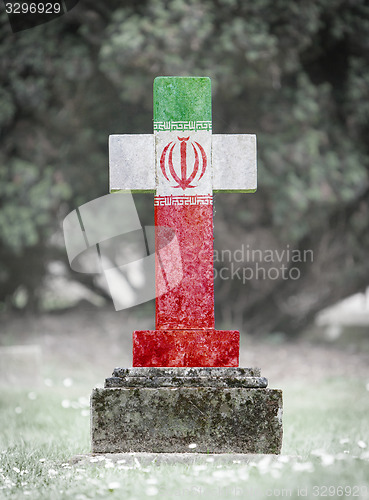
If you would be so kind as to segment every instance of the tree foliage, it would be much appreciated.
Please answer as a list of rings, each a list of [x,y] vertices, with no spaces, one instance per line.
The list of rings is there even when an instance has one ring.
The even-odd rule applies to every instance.
[[[256,2],[236,0],[195,0],[107,1],[102,5],[86,0],[62,18],[25,32],[11,34],[4,15],[1,22],[0,121],[1,132],[0,301],[10,297],[21,282],[35,298],[49,260],[62,257],[51,236],[58,228],[58,223],[68,210],[107,192],[107,137],[109,133],[150,133],[152,116],[152,80],[157,75],[206,75],[213,79],[213,128],[215,133],[256,133],[258,137],[259,190],[256,195],[218,195],[216,199],[215,239],[217,248],[237,249],[242,245],[257,248],[314,250],[314,263],[286,263],[298,267],[301,273],[300,280],[249,280],[244,284],[238,279],[216,282],[217,313],[222,321],[240,321],[248,331],[282,330],[293,333],[306,324],[320,308],[366,286],[369,280],[368,250],[369,134],[369,8],[364,0],[310,0],[303,2],[260,0]],[[35,272],[29,274],[29,258],[32,253]]]

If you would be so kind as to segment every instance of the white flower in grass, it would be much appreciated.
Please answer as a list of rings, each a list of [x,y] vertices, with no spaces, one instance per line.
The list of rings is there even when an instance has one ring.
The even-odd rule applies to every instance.
[[[108,483],[108,487],[109,491],[113,491],[120,488],[121,486],[119,482],[115,481]]]
[[[228,470],[219,469],[212,472],[212,474],[213,478],[222,479],[228,476]]]
[[[47,460],[44,458],[43,458],[39,459],[40,464],[41,463],[43,463]]]
[[[357,443],[360,448],[364,449],[368,446],[367,445],[364,441],[360,440]]]
[[[146,495],[149,496],[156,496],[158,494],[159,490],[154,486],[150,486],[150,487],[146,489]]]
[[[126,465],[118,465],[117,468],[119,470],[133,470],[133,467],[130,467]]]
[[[54,477],[59,473],[54,469],[49,469],[48,472],[49,477]]]
[[[350,443],[349,442],[349,438],[341,438],[339,441],[339,443],[343,445],[344,444]]]
[[[206,460],[206,462],[210,463],[214,462],[214,458],[212,457],[208,457]]]
[[[314,470],[313,464],[310,462],[306,462],[300,463],[302,462],[297,462],[292,465],[292,469],[297,472],[313,472]]]
[[[345,452],[341,453],[337,453],[339,454],[335,455],[335,459],[338,460],[346,460],[347,458],[347,454],[346,456]]]
[[[126,463],[126,460],[125,459],[121,459],[117,461],[117,464],[121,464]]]
[[[21,414],[23,410],[22,409],[22,408],[18,406],[19,407],[16,407],[14,411],[15,411],[16,414]]]
[[[329,454],[325,454],[321,456],[321,464],[324,466],[328,466],[332,465],[335,461],[335,457],[332,455]]]
[[[269,456],[265,456],[257,463],[257,467],[260,473],[263,474],[267,473],[269,470],[271,463],[272,458]]]
[[[66,399],[61,402],[61,406],[64,408],[69,408],[71,406],[71,402],[68,400]]]
[[[110,461],[106,461],[105,466],[105,468],[114,468],[114,463]]]
[[[284,466],[283,463],[276,461],[272,464],[273,469],[281,470],[283,467]]]
[[[281,472],[279,470],[275,469],[271,469],[270,473],[273,478],[276,479],[280,478],[281,476]]]
[[[247,481],[249,478],[249,472],[247,468],[248,467],[244,467],[240,469],[239,469],[238,473],[239,479],[243,481]]]
[[[207,465],[203,464],[197,464],[193,465],[193,470],[196,471],[200,471],[207,470]]]
[[[158,482],[157,478],[153,477],[150,477],[146,480],[147,484],[154,485],[158,483]]]
[[[21,472],[19,468],[15,467],[13,467],[13,471],[17,472],[15,473],[20,473]]]
[[[366,390],[369,391],[369,381],[366,385]]]
[[[88,407],[90,406],[90,402],[88,397],[85,397],[83,396],[78,398],[78,401],[81,407]]]
[[[325,450],[321,449],[316,449],[311,452],[311,455],[317,456],[321,456],[325,454],[326,453]]]
[[[90,462],[93,463],[99,462],[100,460],[100,456],[99,458],[97,457],[92,457],[91,459],[90,457]]]
[[[15,486],[15,483],[11,481],[9,477],[5,477],[4,482],[5,487],[10,488],[12,488],[12,486]]]
[[[88,417],[90,415],[90,411],[86,409],[82,409],[84,410],[81,410],[81,416],[86,417]]]
[[[27,490],[23,491],[23,494],[29,496],[27,495],[31,495],[31,492]]]
[[[28,394],[28,398],[31,400],[36,400],[37,398],[37,394],[34,392],[29,392]]]
[[[190,449],[194,449],[198,446],[197,445],[196,443],[192,443],[188,445],[188,448]]]
[[[63,380],[63,385],[66,387],[71,387],[73,385],[73,381],[72,379],[68,377]]]

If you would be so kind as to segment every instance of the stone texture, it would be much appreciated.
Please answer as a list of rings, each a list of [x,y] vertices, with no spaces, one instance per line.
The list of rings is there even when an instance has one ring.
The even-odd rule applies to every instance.
[[[171,387],[147,388],[112,388],[94,389],[91,398],[91,413],[92,451],[96,453],[145,452],[186,453],[192,450],[201,453],[269,453],[276,454],[280,452],[282,441],[282,394],[281,390],[238,388],[195,387],[169,388]],[[192,444],[196,444],[196,448],[188,448]]]
[[[256,145],[256,136],[251,134],[216,134],[212,136],[212,155],[213,187],[214,191],[256,192],[257,187]]]
[[[171,206],[155,206],[155,226],[172,228],[175,230],[180,250],[180,262],[183,274],[180,284],[169,293],[160,295],[160,291],[165,285],[166,276],[158,273],[156,277],[157,296],[156,305],[156,329],[179,329],[214,328],[214,298],[213,275],[213,205],[189,205]],[[167,243],[160,230],[156,238],[156,248],[166,247]],[[166,268],[170,266],[171,254],[166,258],[161,251],[162,265]]]
[[[116,377],[135,376],[140,377],[166,377],[170,376],[175,377],[244,377],[261,377],[261,372],[260,368],[238,367],[158,367],[136,367],[122,368],[118,367],[113,370],[113,376]]]
[[[105,387],[109,388],[116,387],[180,387],[184,386],[203,387],[236,387],[259,388],[266,388],[268,384],[266,377],[242,377],[222,378],[216,377],[212,378],[206,377],[191,377],[190,379],[183,377],[163,377],[157,378],[153,377],[149,379],[145,377],[108,377],[105,382]]]
[[[154,136],[150,134],[121,135],[115,134],[109,136],[109,185],[110,193],[117,190],[140,191],[155,192],[155,159]]]
[[[133,336],[133,366],[152,367],[202,367],[237,367],[239,363],[239,331],[226,331],[210,329],[198,330],[163,330],[150,331],[134,331]]]
[[[249,368],[203,368],[199,367],[193,368],[128,368],[124,369],[118,368],[114,369],[112,377],[106,379],[105,384],[105,388],[122,387],[145,387],[149,388],[164,387],[228,387],[267,388],[268,382],[266,378],[260,376],[260,370]]]

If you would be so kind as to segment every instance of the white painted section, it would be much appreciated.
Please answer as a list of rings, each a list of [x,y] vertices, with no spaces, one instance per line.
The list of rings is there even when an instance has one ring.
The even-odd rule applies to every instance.
[[[161,131],[154,134],[122,135],[110,135],[109,143],[110,191],[118,190],[131,191],[156,191],[157,196],[184,195],[211,195],[213,190],[218,191],[254,192],[257,188],[257,169],[256,136],[251,134],[217,134],[213,135],[208,131]],[[201,145],[206,154],[207,166],[204,175],[200,178],[202,169],[201,156],[199,170],[190,187],[183,189],[173,177],[168,168],[169,149],[166,156],[166,178],[160,166],[160,161],[163,150],[169,143],[176,144],[173,150],[173,167],[178,177],[182,177],[181,169],[180,142],[178,137],[190,137],[187,146],[187,168],[186,177],[190,177],[195,161],[195,154],[191,145],[196,142]]]
[[[135,134],[133,135],[109,135],[109,160],[110,182],[109,180],[110,193],[114,190],[147,191],[155,191],[155,163],[154,136],[151,134]]]
[[[214,134],[212,137],[212,154],[213,176],[213,187],[214,191],[236,191],[240,192],[245,191],[254,192],[257,188],[257,169],[256,146],[256,135],[239,134],[223,135]]]

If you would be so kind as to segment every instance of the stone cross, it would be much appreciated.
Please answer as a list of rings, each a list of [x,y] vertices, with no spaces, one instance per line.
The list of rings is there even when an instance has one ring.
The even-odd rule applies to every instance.
[[[238,366],[239,348],[239,331],[215,331],[214,318],[213,254],[213,192],[221,191],[236,192],[255,192],[257,183],[256,166],[256,135],[212,135],[211,106],[211,83],[208,77],[157,77],[154,82],[154,135],[111,135],[109,141],[110,163],[110,191],[154,192],[155,224],[157,228],[155,239],[156,255],[156,331],[135,331],[133,335],[133,366],[160,367],[215,367]],[[182,269],[182,281],[164,294],[165,286],[173,277],[162,272],[162,268],[176,274],[176,259],[170,251],[160,252],[160,248],[168,248],[165,231],[160,231],[161,227],[174,229],[179,244]]]

